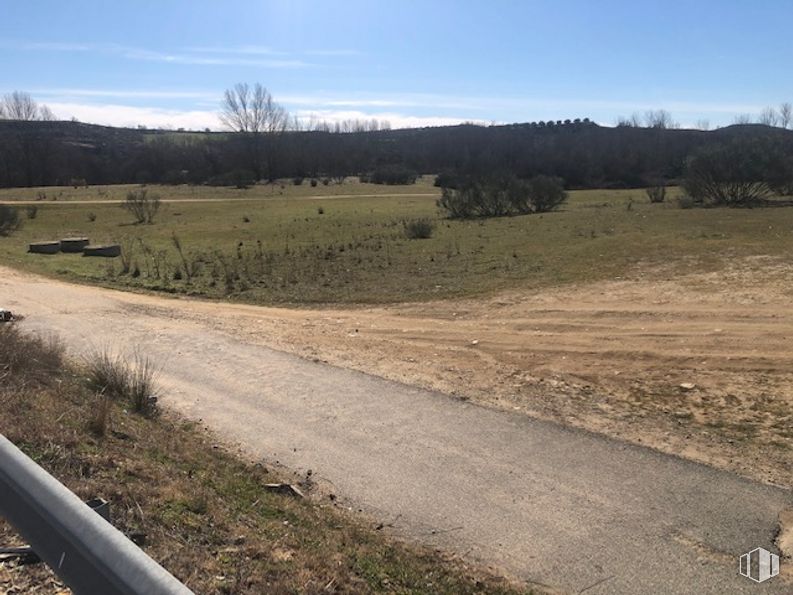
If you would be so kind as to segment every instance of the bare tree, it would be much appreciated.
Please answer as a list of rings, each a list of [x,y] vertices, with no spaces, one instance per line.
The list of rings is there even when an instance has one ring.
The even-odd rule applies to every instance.
[[[19,91],[15,91],[4,96],[3,101],[5,114],[8,119],[15,120],[29,121],[37,119],[38,111],[38,107],[36,103],[30,95]]]
[[[56,121],[56,117],[49,107],[45,105],[41,105],[39,109],[39,119],[43,121]]]
[[[4,163],[5,171],[9,172],[9,162],[16,161],[16,169],[23,177],[25,185],[33,186],[36,181],[41,182],[48,178],[48,171],[52,164],[52,140],[46,135],[32,135],[28,133],[27,127],[18,127],[10,137],[6,137],[4,145],[0,150],[6,155],[0,155],[0,161]],[[28,92],[14,91],[0,97],[0,119],[4,119],[20,121],[55,120],[55,116],[47,106],[38,104]]]
[[[629,117],[625,117],[621,116],[617,119],[617,127],[622,127],[637,128],[641,126],[641,119],[639,114],[635,113]]]
[[[305,131],[310,129],[305,126],[302,120],[295,114],[290,118],[290,122],[289,128],[296,132],[300,132]]]
[[[274,101],[272,96],[265,87],[258,83],[254,85],[253,89],[246,83],[239,83],[231,89],[226,90],[221,107],[220,119],[225,126],[233,131],[247,133],[272,133],[283,132],[287,127],[289,116],[286,110]]]
[[[136,224],[144,224],[142,223],[152,224],[155,216],[161,205],[161,201],[158,195],[154,194],[149,195],[147,189],[142,189],[128,192],[126,200],[121,206],[135,217]]]
[[[677,128],[678,126],[672,119],[671,114],[665,110],[661,109],[659,110],[651,110],[646,112],[644,120],[645,124],[648,128],[663,129],[668,129]]]
[[[265,165],[270,179],[275,177],[276,142],[281,134],[287,130],[290,119],[287,111],[275,101],[265,87],[258,83],[252,88],[246,83],[239,83],[226,91],[221,106],[220,121],[229,129],[246,135],[250,166],[257,180],[262,179],[263,165]]]
[[[734,117],[733,124],[738,125],[744,125],[752,123],[752,118],[750,114],[739,114]]]
[[[786,102],[781,104],[778,111],[779,121],[779,126],[786,129],[790,128],[793,123],[793,106],[790,102]]]
[[[55,116],[47,105],[40,105],[34,100],[30,94],[20,91],[15,91],[7,94],[0,100],[0,118],[12,120],[30,121],[39,120],[46,120],[50,121],[55,120]]]
[[[707,131],[710,130],[710,121],[706,119],[699,119],[696,124],[696,128],[703,131]]]
[[[773,107],[766,107],[761,113],[759,119],[759,123],[765,125],[773,127],[777,126],[779,122],[779,117],[776,111]]]

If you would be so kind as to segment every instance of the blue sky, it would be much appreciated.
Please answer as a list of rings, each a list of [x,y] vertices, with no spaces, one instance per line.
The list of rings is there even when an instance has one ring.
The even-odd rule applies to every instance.
[[[766,106],[793,100],[793,45],[790,41],[793,5],[789,0],[720,0],[656,1],[588,0],[460,2],[424,0],[279,1],[30,0],[23,2],[0,1],[0,93],[20,89],[51,106],[57,116],[107,124],[220,128],[216,113],[223,90],[238,82],[260,82],[295,115],[331,120],[360,117],[386,119],[396,126],[443,124],[462,121],[507,122],[587,117],[612,125],[618,116],[664,108],[685,126],[705,119],[712,125],[730,124],[737,115],[758,113]]]

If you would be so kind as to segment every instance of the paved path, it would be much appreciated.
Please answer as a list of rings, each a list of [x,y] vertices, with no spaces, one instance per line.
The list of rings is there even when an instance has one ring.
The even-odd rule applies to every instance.
[[[714,469],[575,430],[485,408],[363,374],[313,362],[245,342],[191,315],[192,302],[129,294],[50,281],[0,268],[0,305],[27,315],[26,328],[56,331],[73,351],[109,344],[122,348],[140,347],[164,363],[165,404],[187,415],[201,420],[227,438],[243,445],[252,454],[331,481],[342,500],[392,524],[398,533],[482,560],[526,579],[568,592],[594,594],[687,593],[792,593],[793,584],[779,577],[759,586],[737,575],[737,556],[759,545],[772,550],[781,509],[793,507],[791,492],[757,484]]]

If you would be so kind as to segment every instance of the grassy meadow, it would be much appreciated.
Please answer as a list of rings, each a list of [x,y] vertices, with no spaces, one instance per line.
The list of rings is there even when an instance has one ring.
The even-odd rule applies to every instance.
[[[195,185],[148,186],[152,192],[157,192],[164,200],[254,200],[276,198],[292,198],[329,197],[353,195],[390,195],[439,193],[438,189],[433,186],[434,176],[424,176],[412,185],[389,186],[367,183],[359,183],[356,178],[348,178],[341,184],[329,180],[326,185],[318,178],[316,186],[312,186],[310,178],[305,178],[300,185],[295,185],[293,180],[282,180],[274,183],[260,184],[244,189],[232,187],[218,187]],[[0,201],[34,201],[44,204],[74,201],[123,201],[129,191],[141,188],[140,184],[120,184],[118,185],[98,185],[87,187],[59,186],[26,188],[10,188],[0,189]]]
[[[716,269],[727,259],[751,255],[787,255],[793,247],[793,209],[681,209],[673,195],[663,204],[650,204],[642,190],[571,191],[569,202],[556,213],[457,222],[443,218],[434,202],[439,193],[427,178],[412,186],[377,186],[348,181],[340,185],[266,185],[246,190],[185,186],[148,188],[166,200],[152,225],[134,225],[132,216],[117,204],[133,186],[3,190],[0,200],[24,200],[43,192],[49,197],[63,192],[62,198],[37,201],[34,219],[20,206],[24,226],[9,237],[0,238],[0,263],[44,274],[115,287],[147,289],[258,303],[378,303],[468,296],[515,287],[530,289],[626,276],[638,270],[662,265],[681,272]],[[87,258],[72,254],[36,255],[27,253],[28,242],[66,237],[86,234],[93,243],[118,242],[124,246],[125,259]],[[430,239],[407,239],[403,221],[417,218],[430,218],[436,226]],[[174,237],[178,238],[182,254],[176,248]],[[78,200],[100,201],[81,205]]]

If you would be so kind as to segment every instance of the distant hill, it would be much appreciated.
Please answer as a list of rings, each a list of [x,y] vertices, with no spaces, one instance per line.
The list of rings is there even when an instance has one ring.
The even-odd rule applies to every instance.
[[[68,185],[72,180],[84,180],[90,184],[145,182],[150,183],[220,183],[241,173],[257,178],[326,177],[363,174],[385,166],[400,166],[421,173],[448,171],[507,171],[524,177],[540,173],[561,176],[571,188],[600,187],[638,187],[661,181],[675,182],[683,173],[687,156],[699,147],[740,137],[776,136],[793,143],[793,132],[761,125],[736,125],[711,131],[599,126],[591,122],[535,123],[489,126],[465,125],[352,133],[290,132],[274,137],[256,137],[220,132],[183,132],[108,127],[74,122],[25,122],[0,120],[0,186]]]

